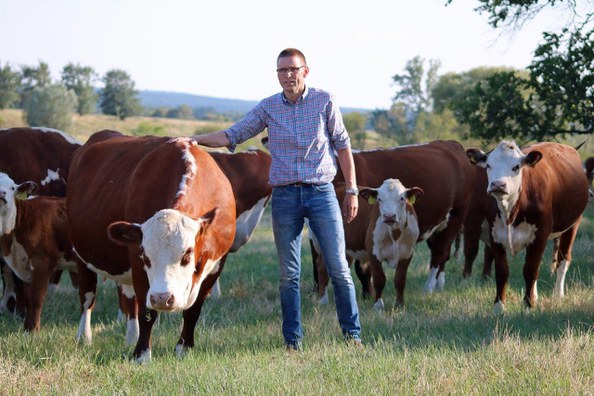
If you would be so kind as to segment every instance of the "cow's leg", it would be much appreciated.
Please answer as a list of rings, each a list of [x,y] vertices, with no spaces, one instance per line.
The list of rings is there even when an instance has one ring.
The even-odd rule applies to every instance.
[[[524,302],[527,307],[531,307],[535,304],[538,297],[536,284],[538,277],[540,263],[545,249],[547,240],[544,237],[537,235],[535,239],[526,249],[525,263],[523,269],[523,273],[525,281],[526,290],[525,291]]]
[[[553,239],[552,261],[551,264],[551,272],[556,272],[560,264],[563,260],[563,255],[561,254],[560,247],[560,237],[557,237]]]
[[[369,298],[372,294],[370,267],[368,263],[361,263],[360,260],[354,260],[354,266],[355,272],[362,285],[362,298],[366,299]]]
[[[481,231],[481,227],[482,219],[477,218],[477,215],[470,218],[470,214],[464,224],[463,234],[464,242],[464,264],[462,276],[466,278],[471,276],[473,264],[478,254]]]
[[[42,307],[46,297],[50,280],[53,270],[49,261],[50,260],[33,260],[33,269],[31,283],[25,283],[27,309],[24,324],[25,331],[39,331],[40,327]]]
[[[487,280],[491,279],[491,275],[493,262],[494,259],[491,247],[486,244],[485,244],[484,248],[483,257],[483,270],[482,274],[483,280]]]
[[[59,284],[62,274],[63,270],[57,270],[52,273],[52,274],[50,278],[49,286],[48,287],[48,291],[53,292],[57,290],[59,286]]]
[[[4,261],[1,257],[0,259],[0,274],[2,278],[3,284],[3,294],[2,299],[0,303],[0,313],[15,313],[16,305],[16,299],[15,280],[16,276],[10,268]]]
[[[573,226],[559,237],[558,261],[558,265],[556,269],[556,281],[553,293],[553,297],[562,298],[564,297],[565,280],[566,274],[572,259],[571,251],[574,243],[581,218]]]
[[[127,328],[126,333],[126,345],[132,345],[137,342],[139,335],[138,305],[134,289],[132,285],[124,284],[120,286],[118,285],[120,309],[126,319]]]
[[[509,269],[506,252],[502,245],[491,242],[491,251],[493,255],[495,266],[496,296],[494,304],[494,309],[495,313],[501,313],[505,310],[506,288],[509,276]]]
[[[410,258],[400,260],[397,265],[394,279],[394,283],[396,292],[396,305],[400,307],[404,306],[404,291],[406,283],[407,270],[412,259],[412,254]]]
[[[432,236],[427,242],[431,252],[430,270],[429,275],[424,287],[424,291],[427,293],[431,293],[436,290],[442,290],[445,284],[445,263],[450,259],[450,251],[452,243],[456,236],[461,225],[461,219],[457,216],[451,216],[447,227],[443,230]]]
[[[142,264],[137,262],[133,262],[132,267],[132,273],[134,288],[134,293],[136,297],[136,302],[134,311],[138,312],[138,322],[139,328],[138,339],[133,354],[136,363],[140,364],[150,362],[152,356],[151,349],[151,338],[152,328],[158,316],[158,312],[147,307],[146,300],[148,291],[150,286]],[[131,254],[132,257],[137,257],[137,255]],[[125,309],[129,312],[129,308]],[[129,320],[132,319],[128,315]]]
[[[377,311],[384,311],[384,303],[382,297],[383,290],[385,286],[386,278],[385,274],[382,267],[382,263],[370,252],[369,257],[369,264],[371,271],[371,275],[373,284],[374,296],[374,301],[373,309]]]
[[[218,272],[207,277],[203,283],[196,302],[188,309],[183,312],[183,324],[180,336],[175,348],[178,357],[183,357],[189,348],[193,348],[195,344],[194,333],[195,327],[200,315],[204,301],[209,293],[212,286],[218,278],[222,269],[222,265],[221,265]]]
[[[329,301],[328,296],[328,288],[329,278],[326,266],[324,260],[322,256],[318,254],[316,263],[317,273],[317,280],[318,288],[317,292],[318,296],[318,305],[327,305]]]
[[[91,314],[95,304],[97,284],[97,274],[89,269],[83,262],[77,262],[79,286],[79,298],[81,310],[81,317],[78,330],[76,336],[77,341],[82,340],[90,344],[92,340],[91,321]]]

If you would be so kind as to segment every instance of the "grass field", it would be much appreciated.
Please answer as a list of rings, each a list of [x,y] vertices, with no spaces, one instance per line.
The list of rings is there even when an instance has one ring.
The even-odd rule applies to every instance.
[[[249,245],[230,257],[221,277],[223,296],[219,299],[208,299],[196,330],[197,346],[183,359],[178,359],[173,350],[179,334],[180,318],[179,314],[163,315],[153,331],[153,360],[149,365],[137,366],[131,359],[132,348],[124,345],[125,325],[116,321],[117,305],[114,285],[109,282],[102,284],[93,318],[94,341],[91,346],[77,345],[74,340],[79,318],[77,293],[65,290],[50,294],[42,315],[42,331],[34,334],[23,334],[21,321],[11,316],[0,316],[0,394],[316,394],[591,394],[594,390],[594,268],[592,256],[594,236],[594,211],[590,207],[574,249],[574,259],[567,278],[567,297],[560,302],[551,298],[554,279],[548,268],[550,250],[542,263],[539,284],[540,299],[536,308],[527,311],[522,305],[521,254],[513,260],[506,314],[499,316],[493,315],[494,283],[479,280],[479,262],[472,279],[461,281],[462,263],[451,260],[448,264],[445,290],[428,296],[420,291],[428,271],[428,249],[419,244],[409,271],[405,309],[393,309],[394,287],[387,284],[385,299],[388,310],[383,314],[372,312],[370,300],[359,300],[365,350],[352,350],[342,342],[333,305],[318,307],[314,298],[305,293],[302,300],[305,332],[303,353],[286,355],[281,334],[276,255],[272,239],[269,210]],[[310,257],[304,250],[302,286],[305,292],[311,289],[312,278]]]

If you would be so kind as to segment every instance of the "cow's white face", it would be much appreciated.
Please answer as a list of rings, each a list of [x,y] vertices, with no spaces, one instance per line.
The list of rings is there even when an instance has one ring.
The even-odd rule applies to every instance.
[[[402,228],[403,224],[407,218],[407,202],[414,203],[414,200],[422,195],[422,190],[418,188],[407,188],[397,179],[386,179],[378,189],[363,189],[363,196],[369,200],[369,198],[376,199],[379,206],[379,221],[380,221],[392,228]]]
[[[194,249],[197,235],[201,227],[201,220],[195,220],[175,210],[167,209],[158,212],[151,218],[141,225],[142,235],[143,260],[150,287],[147,296],[147,307],[159,310],[184,310],[190,307],[195,301],[198,295],[199,288],[194,286],[195,258]]]
[[[522,152],[514,142],[502,141],[491,153],[481,158],[476,161],[477,165],[486,168],[488,179],[488,184],[487,191],[495,198],[502,209],[507,212],[514,206],[520,195],[522,188],[522,175],[524,166],[533,166],[541,159],[542,155],[540,152],[534,151],[526,155]]]
[[[16,221],[17,210],[15,202],[17,195],[23,193],[26,197],[26,193],[33,192],[36,186],[33,182],[27,182],[17,185],[7,174],[0,172],[0,235],[8,234],[14,229]]]

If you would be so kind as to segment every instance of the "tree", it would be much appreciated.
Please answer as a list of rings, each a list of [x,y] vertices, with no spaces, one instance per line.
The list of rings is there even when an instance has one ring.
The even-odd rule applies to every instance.
[[[436,60],[430,60],[428,69],[425,72],[425,60],[417,55],[416,57],[408,61],[403,74],[397,74],[392,77],[394,83],[397,87],[397,92],[392,101],[402,103],[415,114],[419,114],[422,111],[430,111],[432,107],[430,92],[437,81],[437,72],[440,66],[440,61]]]
[[[69,63],[63,67],[61,75],[62,83],[76,94],[78,101],[77,113],[80,115],[90,114],[95,111],[98,97],[92,84],[96,80],[97,76],[93,68],[88,66],[82,66],[78,64]]]
[[[4,67],[0,67],[0,109],[3,109],[11,107],[11,105],[17,101],[19,97],[19,89],[21,82],[21,76],[19,72],[12,70],[9,64],[5,64]]]
[[[23,65],[21,67],[21,73],[22,77],[20,91],[20,105],[23,106],[31,92],[37,87],[39,88],[49,86],[52,82],[49,67],[47,63],[40,61],[38,67]]]
[[[134,82],[126,71],[119,69],[114,69],[107,72],[103,78],[104,88],[100,90],[100,106],[104,114],[114,115],[123,120],[127,117],[135,115],[140,113],[141,107],[140,103],[137,97],[137,93]]]
[[[66,131],[70,128],[72,121],[72,116],[77,106],[77,101],[76,94],[61,84],[55,84],[33,88],[23,106],[25,119],[30,126],[43,126]]]
[[[473,134],[489,139],[504,135],[509,136],[519,135],[527,139],[544,140],[552,139],[556,134],[587,134],[593,131],[594,113],[594,12],[578,13],[579,0],[479,0],[482,5],[475,10],[488,13],[491,26],[518,29],[546,7],[564,7],[574,15],[560,33],[543,32],[543,41],[537,48],[529,69],[530,75],[527,79],[515,74],[503,73],[491,77],[482,87],[478,87],[468,99],[461,121],[469,122]],[[583,2],[591,8],[592,2]]]

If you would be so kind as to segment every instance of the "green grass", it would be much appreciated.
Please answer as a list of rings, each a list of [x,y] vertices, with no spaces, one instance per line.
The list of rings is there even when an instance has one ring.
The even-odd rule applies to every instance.
[[[428,251],[424,244],[418,246],[409,270],[404,309],[394,309],[394,288],[391,281],[387,283],[385,298],[387,311],[383,314],[373,313],[371,301],[359,299],[365,351],[352,350],[342,342],[333,304],[318,307],[313,297],[307,295],[312,283],[311,262],[307,250],[303,254],[303,314],[305,335],[303,353],[288,356],[283,349],[278,292],[278,270],[268,210],[252,241],[239,252],[230,256],[221,277],[222,299],[207,299],[196,330],[196,346],[184,359],[178,359],[173,350],[179,334],[181,315],[163,315],[153,330],[153,360],[149,365],[137,366],[131,359],[132,348],[124,345],[125,324],[116,322],[117,305],[114,285],[110,282],[102,283],[93,319],[93,345],[77,345],[74,340],[79,318],[77,296],[74,292],[51,293],[44,308],[41,332],[24,335],[21,320],[5,315],[0,317],[0,394],[259,394],[477,394],[592,394],[594,387],[594,268],[592,255],[594,236],[594,211],[590,207],[574,249],[573,261],[567,276],[567,297],[560,302],[551,298],[555,278],[549,272],[550,248],[542,262],[539,283],[539,300],[535,308],[528,310],[522,306],[522,254],[513,259],[506,314],[497,316],[492,313],[495,283],[479,280],[479,262],[475,263],[475,275],[469,280],[461,280],[462,262],[448,262],[445,290],[427,296],[421,290],[427,275]],[[387,276],[392,280],[394,272],[390,269]]]

